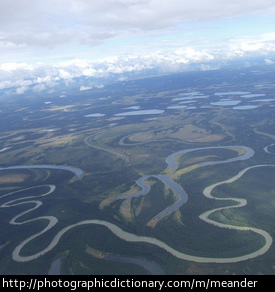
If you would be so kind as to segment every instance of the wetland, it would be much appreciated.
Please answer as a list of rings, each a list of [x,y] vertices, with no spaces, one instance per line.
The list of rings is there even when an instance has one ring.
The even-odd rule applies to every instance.
[[[274,143],[274,91],[272,86],[259,86],[259,73],[246,69],[246,76],[240,69],[226,72],[210,71],[194,73],[188,73],[141,79],[108,85],[103,88],[78,92],[74,90],[62,94],[58,92],[23,98],[21,103],[15,96],[7,103],[3,102],[1,110],[0,164],[0,217],[2,221],[0,242],[1,274],[57,273],[62,274],[198,274],[202,273],[215,274],[275,274],[274,224],[275,188],[273,179],[275,170]],[[263,84],[271,84],[275,74],[270,69],[260,75]],[[236,83],[235,75],[240,76],[240,82]]]

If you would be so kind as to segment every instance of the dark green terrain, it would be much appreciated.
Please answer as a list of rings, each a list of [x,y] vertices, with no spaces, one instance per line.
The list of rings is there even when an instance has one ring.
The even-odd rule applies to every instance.
[[[274,244],[263,254],[250,259],[229,263],[202,263],[179,259],[158,246],[147,243],[129,242],[120,238],[102,225],[90,224],[73,227],[64,233],[55,247],[35,259],[21,262],[12,259],[12,254],[16,247],[26,239],[46,228],[48,223],[46,219],[32,220],[44,216],[52,216],[59,221],[46,232],[29,241],[19,252],[22,257],[34,255],[47,247],[60,230],[84,220],[100,220],[111,223],[128,233],[158,239],[181,253],[205,258],[233,258],[255,252],[266,245],[265,237],[249,230],[240,230],[218,227],[198,218],[203,213],[217,208],[221,209],[211,214],[210,219],[225,224],[236,226],[251,227],[266,231],[273,239],[275,235],[275,158],[274,141],[275,99],[274,66],[260,68],[228,69],[212,71],[183,73],[167,76],[139,79],[107,85],[103,88],[84,91],[67,88],[66,94],[56,89],[55,93],[26,94],[22,96],[0,96],[0,221],[0,274],[132,274],[275,274],[275,249]],[[177,200],[177,194],[160,180],[150,176],[146,182],[151,188],[145,196],[122,199],[116,197],[137,194],[140,190],[136,182],[141,176],[166,174],[189,194],[187,202],[160,221],[149,221]],[[203,166],[199,163],[224,160],[245,154],[242,149],[230,149],[230,146],[245,146],[254,150],[252,158],[235,162]],[[255,166],[234,182],[222,184],[213,189],[212,196],[219,199],[208,199],[203,193],[205,188],[219,182],[226,181],[250,166]],[[181,150],[210,147],[177,156],[178,169],[170,169],[165,160],[171,154]],[[64,169],[32,168],[33,165],[69,166],[84,171],[78,180],[73,173]],[[240,208],[221,208],[237,205],[231,198],[245,199],[248,203]],[[55,190],[47,196],[43,196],[49,189],[48,185],[55,185]],[[37,208],[25,213],[35,206],[32,199],[43,203]],[[11,224],[11,220],[21,213],[16,222],[25,224]],[[211,148],[225,145],[229,148]]]

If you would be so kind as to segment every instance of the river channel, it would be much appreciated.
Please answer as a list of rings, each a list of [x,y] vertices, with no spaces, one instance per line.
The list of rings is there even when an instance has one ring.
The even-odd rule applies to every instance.
[[[47,185],[50,191],[38,196],[30,196],[12,200],[1,205],[2,208],[14,207],[18,205],[33,203],[34,207],[15,216],[10,222],[10,224],[21,225],[33,221],[40,220],[48,220],[48,226],[39,232],[26,239],[17,246],[13,252],[12,256],[15,261],[22,262],[30,261],[39,257],[45,254],[54,248],[58,243],[61,237],[69,230],[82,225],[94,224],[102,226],[109,229],[114,235],[128,242],[133,242],[148,243],[159,247],[176,257],[183,260],[205,263],[232,263],[241,261],[256,257],[263,254],[268,251],[272,243],[272,237],[266,231],[254,228],[234,226],[220,223],[209,219],[209,215],[214,212],[221,209],[241,207],[246,204],[246,200],[231,198],[236,204],[232,206],[208,211],[200,215],[200,219],[205,221],[218,227],[227,228],[238,230],[250,230],[265,237],[265,245],[255,252],[236,257],[224,258],[200,257],[183,253],[174,249],[165,243],[156,238],[145,236],[140,236],[125,231],[114,224],[103,220],[87,220],[78,222],[61,229],[54,237],[49,245],[41,251],[35,254],[28,256],[21,256],[20,251],[28,242],[46,232],[58,223],[58,219],[53,216],[44,216],[20,222],[19,218],[25,214],[30,212],[38,208],[42,205],[41,201],[37,200],[38,197],[46,196],[54,192],[56,186],[52,185]],[[186,202],[188,198],[187,194],[180,185],[173,181],[169,176],[163,175],[149,175],[138,179],[137,184],[143,189],[133,196],[138,196],[145,195],[150,191],[150,187],[143,182],[150,177],[157,178],[170,187],[177,195],[177,201],[157,215],[159,221],[176,210]],[[243,146],[220,146],[216,147],[211,147],[188,149],[177,152],[167,157],[166,162],[173,169],[177,169],[177,164],[172,160],[175,156],[184,154],[193,151],[208,149],[222,149],[226,148],[231,149],[241,149],[245,150],[245,154],[240,155],[233,158],[222,161],[205,162],[199,165],[211,165],[223,163],[229,163],[238,161],[248,159],[254,155],[254,151],[250,148]],[[258,167],[274,167],[274,165],[259,165],[245,168],[240,173],[225,181],[219,182],[205,188],[202,194],[210,199],[221,200],[220,198],[216,198],[211,195],[212,190],[217,186],[224,183],[232,183],[238,179],[251,168]],[[41,165],[39,166],[17,166],[4,168],[0,168],[1,171],[11,169],[34,168],[48,168],[66,170],[73,172],[76,176],[76,179],[80,179],[83,173],[83,170],[65,166],[59,166]],[[1,196],[0,199],[19,192],[19,190]],[[129,197],[119,197],[116,199],[124,199]],[[39,185],[32,188],[39,188]],[[223,200],[230,200],[224,197]]]

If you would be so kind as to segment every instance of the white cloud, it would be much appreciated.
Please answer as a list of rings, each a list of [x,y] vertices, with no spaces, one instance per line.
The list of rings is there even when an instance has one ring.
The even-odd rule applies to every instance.
[[[90,86],[81,86],[80,89],[80,91],[83,91],[92,89],[92,87]]]
[[[208,62],[213,60],[214,58],[214,56],[210,53],[205,50],[195,50],[192,48],[188,48],[184,49],[179,49],[175,51],[176,54],[184,57],[183,62],[183,63],[190,62]]]
[[[39,92],[53,87],[61,83],[67,85],[71,84],[78,76],[88,80],[86,84],[79,84],[80,90],[88,90],[91,84],[95,87],[94,83],[90,83],[89,78],[102,78],[116,75],[119,80],[127,79],[129,75],[147,70],[157,69],[161,72],[176,72],[190,69],[194,66],[201,70],[211,70],[219,68],[220,64],[240,57],[263,56],[266,64],[272,64],[272,56],[275,52],[275,32],[262,33],[251,35],[239,35],[237,30],[233,36],[225,37],[221,35],[208,38],[207,34],[218,23],[206,22],[212,19],[232,18],[242,16],[272,15],[275,11],[275,0],[252,0],[248,1],[230,0],[225,1],[217,0],[110,0],[93,1],[87,0],[26,0],[0,0],[0,17],[1,21],[0,38],[0,59],[4,60],[0,67],[0,89],[10,89],[19,94],[25,93],[28,88]],[[98,50],[91,51],[91,46],[103,44]],[[106,56],[105,51],[109,52],[111,57],[101,57]],[[44,59],[43,52],[47,56],[48,60]],[[26,61],[23,56],[31,61]],[[51,57],[55,60],[51,63]],[[106,41],[112,40],[111,44]],[[39,59],[39,63],[34,62]]]
[[[46,89],[46,85],[44,84],[38,84],[34,86],[33,89],[34,92],[40,92],[45,90]]]
[[[267,34],[257,35],[252,37],[250,36],[245,36],[241,38],[236,38],[231,40],[229,44],[229,50],[227,53],[228,56],[236,57],[237,56],[245,56],[250,55],[263,56],[275,53],[275,33],[269,33]]]
[[[22,87],[18,87],[16,90],[16,94],[20,95],[21,94],[22,94],[29,89],[27,86],[20,86]]]
[[[15,88],[16,94],[22,94],[28,89],[39,91],[45,90],[53,87],[61,83],[68,85],[72,83],[76,77],[97,78],[103,78],[112,75],[117,75],[117,79],[128,78],[127,74],[141,72],[145,70],[157,69],[160,72],[176,72],[188,70],[194,66],[200,70],[214,70],[220,68],[222,63],[242,57],[259,56],[263,56],[266,64],[272,64],[271,57],[275,52],[275,34],[270,33],[251,37],[247,36],[240,38],[233,38],[229,42],[217,47],[209,47],[204,49],[200,49],[189,47],[178,47],[177,49],[165,52],[160,50],[154,52],[143,54],[130,54],[122,56],[114,56],[92,60],[76,58],[65,62],[50,64],[37,63],[30,65],[25,63],[7,62],[0,65],[0,89]],[[91,85],[80,84],[80,91],[91,89]],[[92,85],[93,87],[102,88],[103,85]]]
[[[11,73],[11,72],[19,69],[26,70],[33,70],[33,67],[31,65],[24,63],[15,63],[10,62],[6,63],[2,63],[0,66],[0,70],[6,71]]]
[[[268,65],[271,65],[275,63],[275,62],[269,59],[265,59],[265,63]]]
[[[82,72],[84,76],[91,77],[95,77],[97,72],[98,71],[92,68],[88,68],[82,71]]]
[[[98,85],[93,86],[99,89],[101,89],[105,87],[103,84],[100,84]]]
[[[14,86],[11,85],[11,81],[7,80],[0,82],[0,89],[4,89],[9,88]]]
[[[70,72],[66,71],[63,69],[59,69],[59,74],[60,78],[65,79],[69,79],[73,78],[73,76]]]
[[[0,0],[0,9],[1,28],[0,35],[0,54],[8,54],[10,50],[21,53],[31,49],[36,50],[40,48],[44,50],[58,48],[62,46],[66,47],[76,45],[84,45],[95,46],[111,39],[130,37],[149,36],[153,32],[162,33],[168,29],[176,27],[187,21],[197,22],[206,20],[240,16],[271,14],[275,12],[275,2],[271,0],[251,0],[247,1],[233,0],[222,1],[218,0],[168,0],[102,0],[98,1],[84,0],[29,0],[25,1],[19,0]]]

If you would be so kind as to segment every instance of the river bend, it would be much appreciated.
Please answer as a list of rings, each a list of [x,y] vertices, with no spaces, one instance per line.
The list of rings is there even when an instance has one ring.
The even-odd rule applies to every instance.
[[[113,234],[122,239],[129,242],[133,242],[148,243],[160,247],[179,259],[203,263],[232,263],[242,261],[259,256],[267,252],[271,245],[273,240],[269,233],[260,229],[249,227],[243,227],[224,224],[209,219],[209,215],[216,211],[229,208],[241,207],[246,205],[246,200],[237,198],[219,198],[213,197],[211,193],[214,188],[221,184],[234,182],[245,174],[249,170],[256,167],[274,167],[274,165],[256,165],[243,170],[236,175],[229,179],[204,188],[203,195],[210,199],[221,200],[233,200],[236,204],[232,206],[224,207],[207,211],[200,215],[200,218],[209,224],[213,224],[218,227],[239,230],[250,230],[265,237],[265,245],[255,252],[236,257],[224,258],[202,257],[186,254],[174,249],[158,239],[146,236],[140,236],[125,231],[114,224],[103,220],[87,220],[78,222],[61,229],[54,237],[49,245],[38,253],[28,256],[21,256],[20,251],[25,245],[35,238],[46,232],[58,223],[58,219],[53,216],[42,216],[24,221],[20,221],[20,217],[40,207],[43,203],[37,198],[47,196],[53,193],[55,189],[55,185],[48,185],[49,191],[36,196],[27,196],[22,198],[14,199],[0,205],[1,208],[9,208],[24,204],[32,204],[32,207],[10,219],[10,224],[15,225],[20,225],[39,220],[47,220],[48,224],[43,230],[29,237],[19,244],[12,253],[12,257],[15,261],[22,262],[27,262],[35,259],[45,254],[51,250],[56,246],[63,235],[68,231],[82,225],[89,225],[93,224],[100,225],[110,230]],[[132,196],[137,196],[146,195],[151,188],[143,182],[148,178],[153,177],[159,179],[177,193],[178,198],[176,202],[157,215],[160,220],[177,209],[183,204],[187,202],[187,194],[180,185],[173,181],[167,175],[151,175],[140,178],[137,183],[143,190]],[[202,163],[201,165],[211,165],[223,163],[235,162],[241,160],[248,159],[253,156],[254,152],[251,148],[240,146],[222,146],[218,147],[208,147],[183,150],[172,154],[165,160],[172,169],[178,168],[176,164],[172,159],[176,156],[193,151],[206,149],[231,148],[241,148],[245,150],[245,154],[229,159],[222,161],[215,161]],[[1,171],[11,169],[34,168],[45,168],[67,170],[72,172],[76,175],[76,179],[80,179],[83,174],[83,170],[64,166],[55,166],[42,165],[38,166],[19,166],[0,168]],[[41,185],[27,189],[14,191],[1,196],[0,200],[14,194],[31,189],[42,187]],[[127,197],[118,197],[118,199],[124,199]]]

